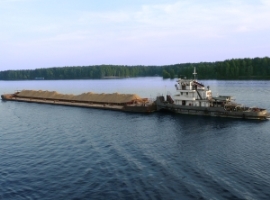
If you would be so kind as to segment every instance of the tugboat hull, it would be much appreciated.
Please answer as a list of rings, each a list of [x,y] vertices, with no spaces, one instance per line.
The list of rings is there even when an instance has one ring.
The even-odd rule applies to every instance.
[[[245,111],[233,111],[235,110],[230,111],[226,110],[222,107],[206,107],[188,106],[184,106],[173,104],[170,103],[165,101],[161,102],[161,98],[157,98],[156,103],[157,111],[168,111],[180,114],[195,115],[205,116],[222,117],[236,118],[249,119],[265,120],[269,118],[269,114],[266,109],[258,109],[258,108],[255,110],[249,109]]]

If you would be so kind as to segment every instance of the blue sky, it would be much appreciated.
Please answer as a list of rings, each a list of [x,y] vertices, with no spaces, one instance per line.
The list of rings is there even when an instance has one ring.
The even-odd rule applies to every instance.
[[[191,62],[216,61],[234,58],[257,57],[270,56],[270,0],[225,0],[221,1],[199,0],[136,0],[131,2],[120,0],[109,1],[103,0],[96,1],[88,0],[0,0],[0,70],[15,69],[27,69],[51,67],[110,64],[129,65],[162,65]]]

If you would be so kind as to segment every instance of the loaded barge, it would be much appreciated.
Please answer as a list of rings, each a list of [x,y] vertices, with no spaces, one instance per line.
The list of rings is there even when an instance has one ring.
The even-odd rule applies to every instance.
[[[54,91],[30,90],[24,90],[11,94],[7,94],[1,95],[2,100],[23,102],[38,103],[58,105],[74,106],[79,107],[97,108],[100,109],[116,110],[130,112],[138,112],[147,113],[154,112],[156,108],[155,103],[151,101],[147,98],[142,98],[135,94],[120,94],[116,93],[108,94],[103,94],[105,93],[99,94],[90,92],[88,93],[84,93],[79,95],[75,95],[61,94]]]
[[[209,87],[205,87],[202,83],[199,83],[196,77],[196,69],[195,67],[193,72],[194,78],[192,79],[179,79],[175,85],[177,93],[173,96],[169,95],[163,96],[158,96],[156,100],[157,111],[161,111],[163,110],[177,113],[181,114],[196,115],[237,118],[252,119],[267,120],[270,116],[270,115],[266,109],[255,107],[247,107],[237,103],[233,100],[232,96],[221,96],[213,97],[211,91]]]

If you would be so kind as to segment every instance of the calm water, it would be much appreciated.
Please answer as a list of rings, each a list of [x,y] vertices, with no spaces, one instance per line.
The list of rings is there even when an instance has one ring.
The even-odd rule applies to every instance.
[[[263,121],[241,120],[177,115],[168,113],[138,114],[82,108],[1,101],[0,106],[0,199],[148,199],[270,199],[270,121]],[[174,93],[175,80],[163,80],[159,78],[137,78],[135,79],[104,80],[62,81],[22,81],[8,82],[0,81],[0,93],[10,93],[16,90],[29,89],[55,90],[64,93],[78,94],[84,92],[104,92],[137,93],[143,97],[154,98],[158,94]],[[249,106],[260,106],[270,110],[269,96],[270,88],[270,81],[203,81],[216,94],[232,95],[236,97],[237,101]]]

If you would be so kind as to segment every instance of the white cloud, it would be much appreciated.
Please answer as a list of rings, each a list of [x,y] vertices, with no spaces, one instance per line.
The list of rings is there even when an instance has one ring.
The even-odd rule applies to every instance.
[[[122,9],[99,12],[85,12],[74,14],[72,18],[59,17],[58,20],[53,20],[53,17],[48,16],[47,20],[44,15],[40,20],[28,17],[20,20],[20,27],[26,29],[20,29],[18,33],[25,31],[29,33],[35,34],[35,40],[40,34],[40,38],[58,38],[62,40],[68,35],[72,35],[73,38],[80,38],[85,37],[85,39],[89,38],[80,33],[89,32],[96,37],[107,37],[109,34],[111,38],[122,40],[130,40],[147,38],[151,40],[155,40],[163,39],[167,37],[196,38],[223,38],[236,34],[268,30],[270,29],[269,24],[267,20],[270,19],[270,3],[266,0],[257,1],[256,5],[243,0],[233,1],[223,1],[222,3],[192,0],[184,0],[173,3],[150,5],[145,4],[136,10],[124,10]],[[32,0],[4,0],[7,1],[34,1]],[[78,37],[76,37],[74,33],[78,33]],[[41,20],[41,24],[36,23]]]
[[[130,15],[129,13],[125,12],[121,11],[123,12],[108,12],[104,13],[96,12],[89,12],[91,13],[84,12],[79,18],[79,22],[82,23],[119,23],[129,21],[131,16]]]
[[[85,49],[87,45],[91,47],[117,46],[122,45],[147,47],[181,46],[196,45],[204,44],[208,41],[221,40],[229,40],[237,35],[260,31],[269,30],[270,28],[265,19],[270,19],[270,4],[266,1],[261,1],[257,5],[245,3],[243,0],[235,2],[233,1],[225,1],[225,3],[205,4],[194,1],[180,1],[170,4],[144,5],[138,10],[99,12],[84,12],[73,19],[70,18],[66,21],[50,22],[46,24],[35,27],[36,35],[41,32],[50,33],[46,36],[35,37],[32,41],[33,44],[41,44],[52,43],[61,44],[68,43]],[[22,43],[29,43],[29,40]]]
[[[90,13],[81,17],[81,21],[92,24],[97,24],[108,25],[112,23],[116,27],[121,23],[122,26],[125,22],[127,28],[133,30],[135,29],[143,31],[148,30],[163,32],[179,33],[195,35],[199,32],[201,36],[208,37],[218,36],[221,34],[230,34],[241,31],[242,32],[252,31],[269,30],[269,25],[266,20],[270,18],[270,4],[266,1],[260,1],[257,5],[245,3],[243,0],[236,3],[228,1],[222,4],[210,5],[205,5],[202,3],[193,4],[194,1],[181,1],[171,4],[147,5],[143,5],[139,11],[116,12]]]
[[[144,4],[139,7],[123,9],[122,7],[113,8],[108,11],[85,11],[88,9],[68,10],[63,13],[53,12],[53,16],[44,11],[38,10],[31,3],[31,12],[25,9],[17,15],[18,7],[12,12],[8,12],[9,18],[0,12],[0,17],[5,19],[0,22],[0,40],[2,49],[9,49],[8,54],[28,54],[29,59],[32,55],[43,57],[45,61],[51,57],[64,59],[75,54],[74,59],[78,57],[88,61],[90,53],[95,62],[107,63],[113,60],[116,64],[118,59],[123,61],[118,63],[128,64],[127,59],[139,61],[143,56],[145,60],[142,64],[152,63],[176,63],[181,55],[188,61],[197,53],[199,61],[203,56],[204,60],[215,54],[226,55],[227,59],[234,53],[239,57],[236,53],[246,52],[253,55],[246,50],[254,49],[258,50],[261,45],[266,50],[268,44],[264,40],[270,40],[270,0],[251,1],[245,0],[232,1],[228,0],[212,2],[208,0],[183,0],[172,3],[151,5]],[[3,5],[0,10],[4,11]],[[167,62],[164,57],[168,57]]]

